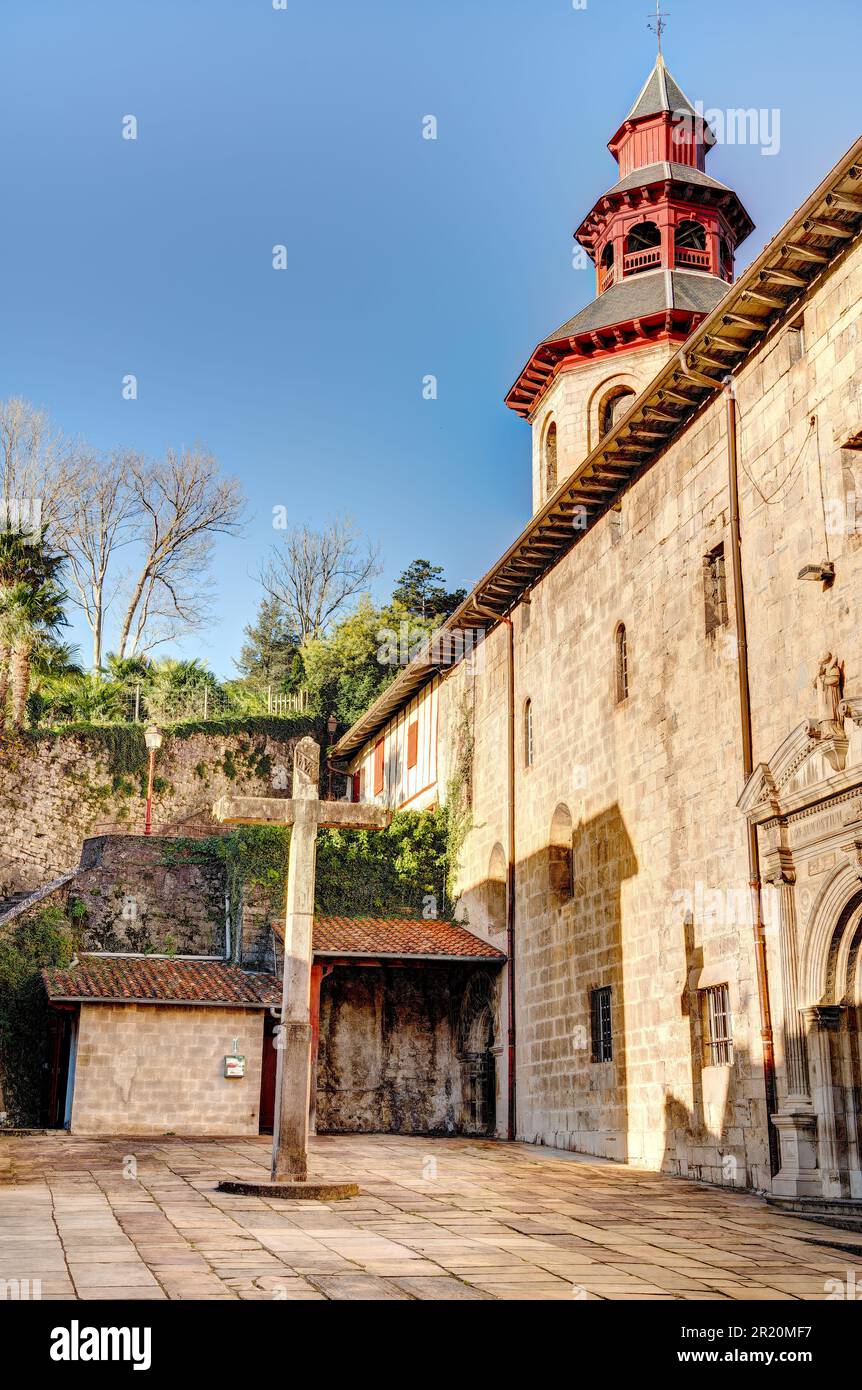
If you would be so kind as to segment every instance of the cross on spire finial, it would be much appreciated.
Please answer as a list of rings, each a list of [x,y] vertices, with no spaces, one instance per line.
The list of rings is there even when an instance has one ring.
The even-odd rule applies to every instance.
[[[660,11],[661,0],[656,0],[656,7],[655,22],[650,21],[648,28],[657,35],[659,56],[662,56],[662,36],[667,26],[666,21],[669,17],[669,13]]]

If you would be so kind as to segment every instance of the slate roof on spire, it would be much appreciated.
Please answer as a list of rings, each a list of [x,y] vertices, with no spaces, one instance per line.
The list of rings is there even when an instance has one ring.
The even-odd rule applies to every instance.
[[[648,117],[664,112],[685,111],[693,116],[697,114],[694,108],[666,67],[663,56],[659,54],[655,65],[626,119],[630,121]]]
[[[546,338],[544,342],[549,344],[632,320],[674,310],[705,315],[713,311],[731,288],[728,283],[711,274],[661,269],[629,277],[614,285]]]

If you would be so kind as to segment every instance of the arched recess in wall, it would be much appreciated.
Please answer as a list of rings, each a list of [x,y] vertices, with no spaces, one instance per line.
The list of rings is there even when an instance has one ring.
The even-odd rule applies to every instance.
[[[544,497],[547,498],[555,492],[558,484],[558,430],[556,422],[552,418],[547,425],[545,431],[542,450],[542,458]]]
[[[494,847],[490,855],[486,887],[486,909],[488,921],[488,929],[492,935],[505,932],[507,924],[507,867],[505,851],[499,841]]]
[[[549,890],[553,899],[559,904],[569,901],[574,894],[572,845],[573,841],[573,824],[571,812],[566,804],[560,803],[556,808],[552,819],[548,859],[549,865]]]
[[[496,983],[486,971],[479,970],[470,977],[465,988],[458,1015],[456,1031],[457,1052],[461,1063],[461,1081],[462,1103],[460,1130],[468,1134],[489,1134],[494,1132],[496,1121],[496,1067],[495,1050],[499,1037],[499,1003]]]
[[[635,391],[628,386],[618,385],[607,392],[600,403],[599,410],[598,426],[599,440],[605,438],[630,408],[635,397]]]
[[[606,402],[617,395],[624,395],[627,391],[637,396],[644,386],[635,375],[629,371],[625,372],[615,371],[596,384],[590,394],[587,405],[588,419],[588,451],[594,449],[601,439],[600,427],[603,408]],[[631,398],[625,401],[626,406],[631,406]]]

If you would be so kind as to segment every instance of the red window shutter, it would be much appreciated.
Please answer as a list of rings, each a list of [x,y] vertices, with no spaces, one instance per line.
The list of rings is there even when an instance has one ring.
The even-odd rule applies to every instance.
[[[353,774],[352,781],[352,793],[351,798],[354,803],[361,801],[361,772],[358,771]]]
[[[374,756],[374,795],[380,794],[384,788],[384,740],[382,739],[375,745]]]
[[[417,766],[418,759],[418,719],[408,726],[407,739],[407,766],[409,770]]]

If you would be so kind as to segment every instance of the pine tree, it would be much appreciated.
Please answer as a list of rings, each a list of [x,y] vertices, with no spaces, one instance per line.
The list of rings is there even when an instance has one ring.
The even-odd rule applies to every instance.
[[[277,599],[267,596],[261,600],[256,621],[244,628],[247,641],[243,644],[237,666],[244,678],[264,686],[284,687],[294,683],[300,666],[298,659],[299,644],[296,634],[291,630],[284,607]]]
[[[411,614],[423,619],[432,617],[445,618],[455,611],[466,596],[464,588],[449,593],[445,588],[443,568],[432,564],[424,559],[417,559],[402,573],[393,592],[392,602],[403,606]]]

